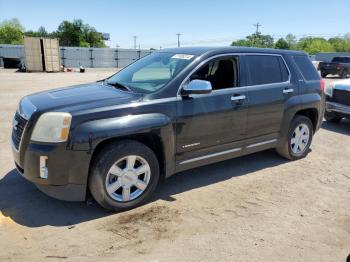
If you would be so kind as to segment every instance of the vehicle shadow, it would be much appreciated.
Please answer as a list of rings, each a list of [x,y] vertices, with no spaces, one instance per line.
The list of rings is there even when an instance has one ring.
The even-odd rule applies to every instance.
[[[59,227],[73,225],[107,216],[114,214],[101,208],[94,202],[89,204],[82,202],[66,202],[53,199],[40,192],[35,186],[24,179],[14,169],[7,174],[4,178],[0,180],[0,210],[3,216],[8,217],[17,223],[29,227],[39,227],[49,225]],[[160,184],[155,195],[151,200],[151,203],[160,199],[168,201],[175,201],[174,195],[194,189],[207,186],[213,184],[236,177],[249,174],[256,171],[286,163],[287,161],[278,156],[273,150],[270,150],[262,152],[194,169],[174,175]]]
[[[326,130],[330,131],[335,132],[346,135],[350,135],[350,120],[344,119],[343,119],[338,123],[333,123],[325,121],[323,122],[321,127]]]
[[[171,201],[175,201],[174,195],[194,189],[210,185],[237,177],[247,175],[257,171],[287,163],[289,162],[281,157],[273,150],[267,150],[261,152],[237,158],[232,159],[209,165],[193,169],[176,174],[165,180],[160,186],[154,198],[155,200],[160,199]]]
[[[96,205],[90,206],[83,202],[67,202],[54,199],[47,196],[38,190],[36,186],[26,180],[18,173],[16,169],[15,168],[0,180],[0,211],[2,215],[9,218],[19,224],[30,227],[38,227],[47,225],[56,226],[67,226],[95,219],[112,214]]]

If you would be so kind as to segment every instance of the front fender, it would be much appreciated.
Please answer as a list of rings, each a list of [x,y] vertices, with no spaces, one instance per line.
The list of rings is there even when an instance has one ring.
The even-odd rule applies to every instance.
[[[171,119],[166,115],[158,113],[152,113],[148,114],[130,115],[111,118],[101,119],[85,122],[79,125],[72,130],[71,141],[72,150],[85,151],[92,154],[98,145],[105,140],[125,137],[130,136],[136,136],[139,134],[147,134],[151,133],[157,135],[162,142],[163,148],[163,152],[166,176],[170,175],[173,171],[174,167],[175,145],[175,135]]]

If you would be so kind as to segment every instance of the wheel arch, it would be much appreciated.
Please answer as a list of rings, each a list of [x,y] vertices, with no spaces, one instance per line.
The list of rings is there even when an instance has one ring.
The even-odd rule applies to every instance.
[[[296,112],[295,115],[301,115],[309,118],[311,121],[313,125],[313,132],[316,132],[317,125],[319,117],[319,113],[317,109],[315,108],[305,108],[307,109],[302,109]]]
[[[150,132],[146,133],[141,133],[116,137],[108,138],[99,142],[93,150],[89,166],[89,176],[91,169],[92,165],[99,154],[105,147],[113,143],[116,143],[123,140],[133,140],[141,143],[145,145],[151,149],[155,154],[157,158],[159,163],[160,173],[161,178],[164,178],[166,175],[166,165],[164,149],[164,143],[162,139],[157,134]]]

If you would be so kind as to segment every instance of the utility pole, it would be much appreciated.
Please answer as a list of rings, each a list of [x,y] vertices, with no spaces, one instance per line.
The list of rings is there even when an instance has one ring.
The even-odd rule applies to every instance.
[[[258,22],[252,26],[256,27],[256,32],[254,38],[254,44],[257,45],[258,45],[259,36],[260,32],[259,31],[259,27],[263,26]]]
[[[136,44],[137,36],[133,36],[134,42],[134,49],[136,49]]]
[[[177,35],[178,43],[178,49],[180,46],[180,36],[183,35],[179,33],[175,34]]]
[[[256,27],[256,33],[257,35],[261,32],[259,32],[259,27],[263,26],[258,22],[259,23],[257,23],[252,26]]]

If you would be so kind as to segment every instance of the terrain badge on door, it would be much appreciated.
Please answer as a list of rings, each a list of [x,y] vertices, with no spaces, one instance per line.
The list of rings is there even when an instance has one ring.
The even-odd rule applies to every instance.
[[[200,144],[199,142],[195,143],[186,145],[183,145],[182,148],[187,148],[197,146],[201,145]]]

